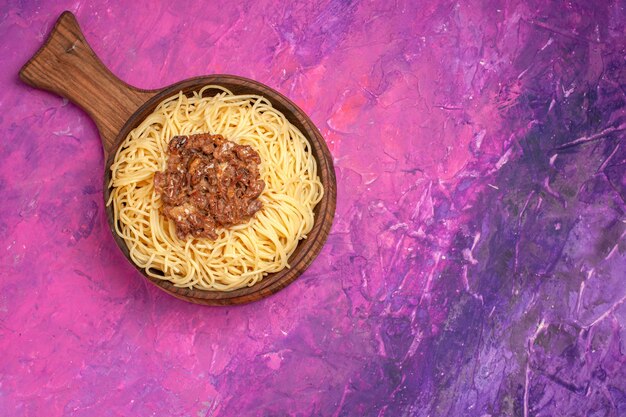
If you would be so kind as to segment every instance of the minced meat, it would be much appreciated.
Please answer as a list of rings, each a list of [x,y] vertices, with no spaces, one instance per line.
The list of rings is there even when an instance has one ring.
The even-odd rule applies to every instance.
[[[266,186],[259,173],[260,155],[252,148],[229,141],[220,135],[197,134],[188,136],[176,136],[169,142],[167,167],[165,171],[157,173],[154,178],[155,190],[160,194],[162,202],[161,212],[175,223],[178,237],[184,240],[187,236],[217,238],[216,227],[224,228],[245,222],[263,207],[258,197]]]

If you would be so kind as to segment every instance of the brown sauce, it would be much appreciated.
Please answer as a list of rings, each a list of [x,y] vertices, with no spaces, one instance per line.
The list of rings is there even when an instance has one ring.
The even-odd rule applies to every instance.
[[[165,171],[157,173],[154,178],[155,190],[160,194],[162,202],[161,212],[175,223],[178,237],[184,240],[187,236],[217,238],[216,228],[225,228],[246,222],[263,206],[258,198],[266,185],[260,177],[259,166],[261,161],[258,153],[249,146],[243,146],[227,140],[220,135],[197,134],[188,136],[176,136],[169,142],[167,167]]]

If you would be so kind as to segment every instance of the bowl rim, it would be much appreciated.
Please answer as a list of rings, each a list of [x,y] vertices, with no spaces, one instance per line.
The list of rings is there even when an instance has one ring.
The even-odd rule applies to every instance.
[[[334,217],[336,205],[336,179],[332,156],[320,132],[305,112],[288,98],[265,84],[240,76],[225,74],[215,74],[189,78],[165,87],[149,99],[130,116],[118,134],[105,164],[103,193],[108,224],[114,239],[128,261],[150,282],[169,294],[189,302],[208,305],[228,305],[246,303],[262,299],[283,289],[301,275],[319,254],[329,234]],[[186,94],[198,90],[207,85],[219,85],[231,90],[242,90],[233,94],[254,94],[261,95],[269,100],[273,107],[281,111],[290,122],[298,127],[309,141],[312,153],[317,163],[317,172],[324,187],[324,196],[314,209],[315,218],[313,227],[307,238],[299,241],[295,250],[289,259],[290,267],[268,275],[252,286],[230,291],[217,291],[175,286],[171,281],[155,278],[147,275],[144,269],[137,266],[131,258],[126,242],[116,233],[113,214],[113,205],[106,206],[110,196],[111,165],[120,146],[132,129],[139,125],[162,101],[182,91]]]

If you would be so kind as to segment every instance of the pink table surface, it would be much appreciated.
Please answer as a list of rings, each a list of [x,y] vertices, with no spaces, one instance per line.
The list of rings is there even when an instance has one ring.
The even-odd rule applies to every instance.
[[[244,1],[169,2],[108,0],[100,2],[24,0],[0,4],[0,380],[0,416],[622,416],[626,415],[626,141],[626,45],[624,4],[618,1],[340,1],[310,0],[302,2]],[[102,192],[103,158],[97,130],[85,113],[65,100],[22,84],[16,75],[65,8],[75,13],[90,44],[106,65],[122,79],[138,87],[155,88],[195,75],[229,73],[256,79],[284,93],[305,110],[320,129],[334,155],[338,186],[338,212],[326,247],[310,269],[292,285],[269,299],[243,306],[211,309],[181,302],[151,287],[124,259],[107,229]]]

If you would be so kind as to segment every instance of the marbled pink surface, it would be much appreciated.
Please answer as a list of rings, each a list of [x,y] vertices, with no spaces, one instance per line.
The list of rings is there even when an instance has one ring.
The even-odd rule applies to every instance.
[[[106,0],[97,5],[81,1],[42,2],[29,0],[0,4],[0,244],[0,416],[626,416],[626,60],[626,12],[621,1],[372,1],[247,1],[167,2]],[[106,226],[102,195],[102,153],[96,127],[80,109],[55,96],[21,84],[16,73],[39,46],[63,9],[74,11],[92,47],[112,71],[136,87],[155,88],[198,74],[231,73],[257,79],[288,95],[310,115],[325,137],[334,156],[338,183],[338,211],[327,246],[308,272],[285,290],[261,302],[230,308],[206,308],[177,301],[147,284],[120,254]]]

